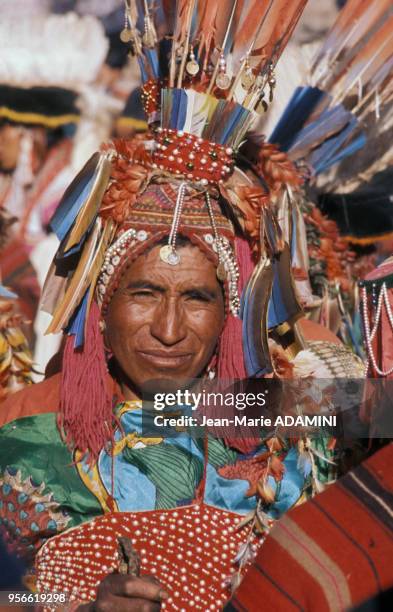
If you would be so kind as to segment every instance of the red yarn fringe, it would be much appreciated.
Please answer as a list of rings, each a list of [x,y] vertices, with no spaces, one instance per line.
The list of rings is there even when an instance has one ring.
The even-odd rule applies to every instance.
[[[241,319],[230,314],[228,314],[220,339],[217,368],[218,378],[223,381],[227,380],[229,382],[235,379],[246,379],[247,375],[244,363],[244,357],[242,339],[242,323]],[[236,257],[240,274],[238,286],[240,294],[242,292],[254,269],[254,264],[252,258],[252,253],[249,244],[244,238],[236,237],[235,242]],[[253,451],[260,443],[260,439],[243,437],[239,435],[235,438],[224,438],[227,444],[243,453],[248,453]]]
[[[74,336],[68,336],[65,345],[63,360],[61,392],[60,393],[60,411],[58,417],[58,426],[65,441],[69,447],[81,451],[84,455],[88,455],[89,462],[94,462],[107,442],[113,441],[114,418],[112,411],[112,391],[106,366],[103,336],[99,329],[100,313],[97,303],[93,302],[91,306],[86,327],[85,342],[82,349],[74,349]]]
[[[242,339],[242,322],[238,317],[228,314],[220,340],[217,369],[218,378],[228,380],[239,379],[243,379],[247,377],[244,362]],[[244,238],[235,237],[235,251],[240,274],[238,286],[239,293],[241,293],[253,271],[254,266],[252,258],[251,250],[248,243]]]

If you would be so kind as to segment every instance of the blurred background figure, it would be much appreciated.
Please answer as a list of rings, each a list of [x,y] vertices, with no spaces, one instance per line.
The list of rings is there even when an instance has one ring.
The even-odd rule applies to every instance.
[[[142,104],[141,95],[141,90],[140,87],[133,89],[129,96],[122,112],[116,120],[114,128],[114,132],[117,137],[125,138],[129,138],[136,133],[145,132],[148,128],[148,126]]]
[[[32,382],[32,356],[25,336],[21,328],[23,324],[23,317],[18,312],[18,296],[2,284],[2,273],[0,267],[0,403],[4,400],[10,392],[14,392]],[[13,220],[0,208],[0,252],[6,243]]]
[[[22,3],[18,11],[18,2],[3,2],[1,6],[0,47],[2,60],[0,70],[0,207],[16,220],[9,230],[9,237],[0,254],[4,285],[11,287],[17,293],[24,318],[35,325],[25,328],[35,355],[37,370],[43,372],[47,361],[57,349],[59,342],[56,337],[49,339],[43,336],[47,324],[43,313],[35,320],[41,287],[57,245],[57,239],[50,233],[49,221],[70,180],[100,143],[108,137],[112,128],[112,113],[120,111],[122,104],[106,94],[104,87],[99,81],[103,64],[107,56],[109,45],[102,24],[92,15],[79,16],[74,13],[55,15],[50,13],[51,4],[43,1]]]

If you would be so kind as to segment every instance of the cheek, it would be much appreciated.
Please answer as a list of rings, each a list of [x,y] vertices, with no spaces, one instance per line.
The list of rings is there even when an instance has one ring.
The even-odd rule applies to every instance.
[[[189,329],[198,337],[201,345],[201,351],[206,352],[211,352],[217,343],[223,327],[224,321],[224,312],[223,308],[211,309],[213,310],[200,311],[191,315],[188,322]]]
[[[107,343],[115,355],[121,353],[128,347],[133,345],[138,336],[138,332],[146,322],[146,310],[139,305],[129,304],[120,300],[116,300],[110,305],[106,319],[106,335]]]

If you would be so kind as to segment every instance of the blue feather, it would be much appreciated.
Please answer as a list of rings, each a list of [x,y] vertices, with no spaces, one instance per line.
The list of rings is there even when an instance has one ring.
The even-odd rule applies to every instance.
[[[182,89],[174,89],[171,91],[172,97],[172,105],[170,119],[170,123],[169,127],[172,129],[182,130],[185,124],[187,113],[188,99],[186,91]]]
[[[89,294],[90,287],[86,292],[80,303],[75,311],[73,316],[67,328],[66,333],[69,335],[75,335],[74,348],[79,348],[83,346],[84,341],[85,323],[86,319]]]
[[[160,72],[160,68],[158,54],[156,49],[145,48],[144,52],[149,65],[151,74],[150,78],[157,79],[161,76]]]
[[[70,185],[65,192],[50,223],[50,227],[59,239],[63,240],[70,230],[77,216],[88,196],[94,184],[98,162],[100,157],[99,153],[95,153]]]
[[[328,167],[332,165],[332,160],[336,158],[341,153],[340,148],[347,142],[358,127],[358,120],[353,116],[348,125],[338,134],[332,137],[327,140],[311,154],[309,161],[310,165],[313,167],[316,174],[323,172]]]
[[[298,87],[295,91],[279,121],[268,139],[271,143],[279,145],[281,151],[288,151],[291,147],[293,142],[316,108],[328,95],[323,91],[317,88],[311,87]]]
[[[357,151],[364,147],[367,141],[365,134],[362,131],[350,144],[345,147],[340,149],[336,154],[325,160],[321,159],[321,163],[315,169],[315,174],[320,173],[325,171],[337,163],[353,154]]]
[[[242,329],[242,336],[245,366],[248,376],[253,377],[260,377],[272,371],[267,339],[266,315],[267,303],[271,291],[272,275],[272,269],[270,264],[265,265],[260,262],[255,269],[242,294],[240,314],[243,322]]]
[[[138,56],[137,60],[139,65],[139,68],[141,73],[141,77],[142,83],[146,83],[149,79],[149,75],[147,70],[146,69],[145,64],[145,60],[143,56]]]
[[[353,118],[352,114],[348,111],[340,104],[330,109],[324,110],[318,118],[303,128],[295,138],[290,148],[291,158],[306,157],[308,153],[324,142],[329,140],[335,135],[341,132],[351,122]]]

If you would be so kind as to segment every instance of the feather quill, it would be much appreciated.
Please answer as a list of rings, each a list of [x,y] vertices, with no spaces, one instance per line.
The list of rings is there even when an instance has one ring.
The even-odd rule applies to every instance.
[[[76,308],[84,296],[88,286],[89,272],[93,262],[95,253],[100,236],[102,221],[98,218],[92,231],[84,247],[79,263],[69,282],[63,299],[57,306],[53,314],[53,318],[46,332],[46,334],[59,332],[66,327]]]
[[[111,164],[107,153],[103,153],[100,157],[95,171],[94,182],[81,210],[76,219],[65,247],[64,251],[66,252],[81,241],[93,222],[98,213],[104,193],[108,185],[111,171]]]
[[[272,371],[272,366],[269,349],[267,330],[267,319],[268,305],[272,289],[273,275],[273,271],[271,263],[269,259],[263,256],[258,263],[243,292],[240,315],[243,321],[243,347],[246,371],[249,377],[260,377]]]

